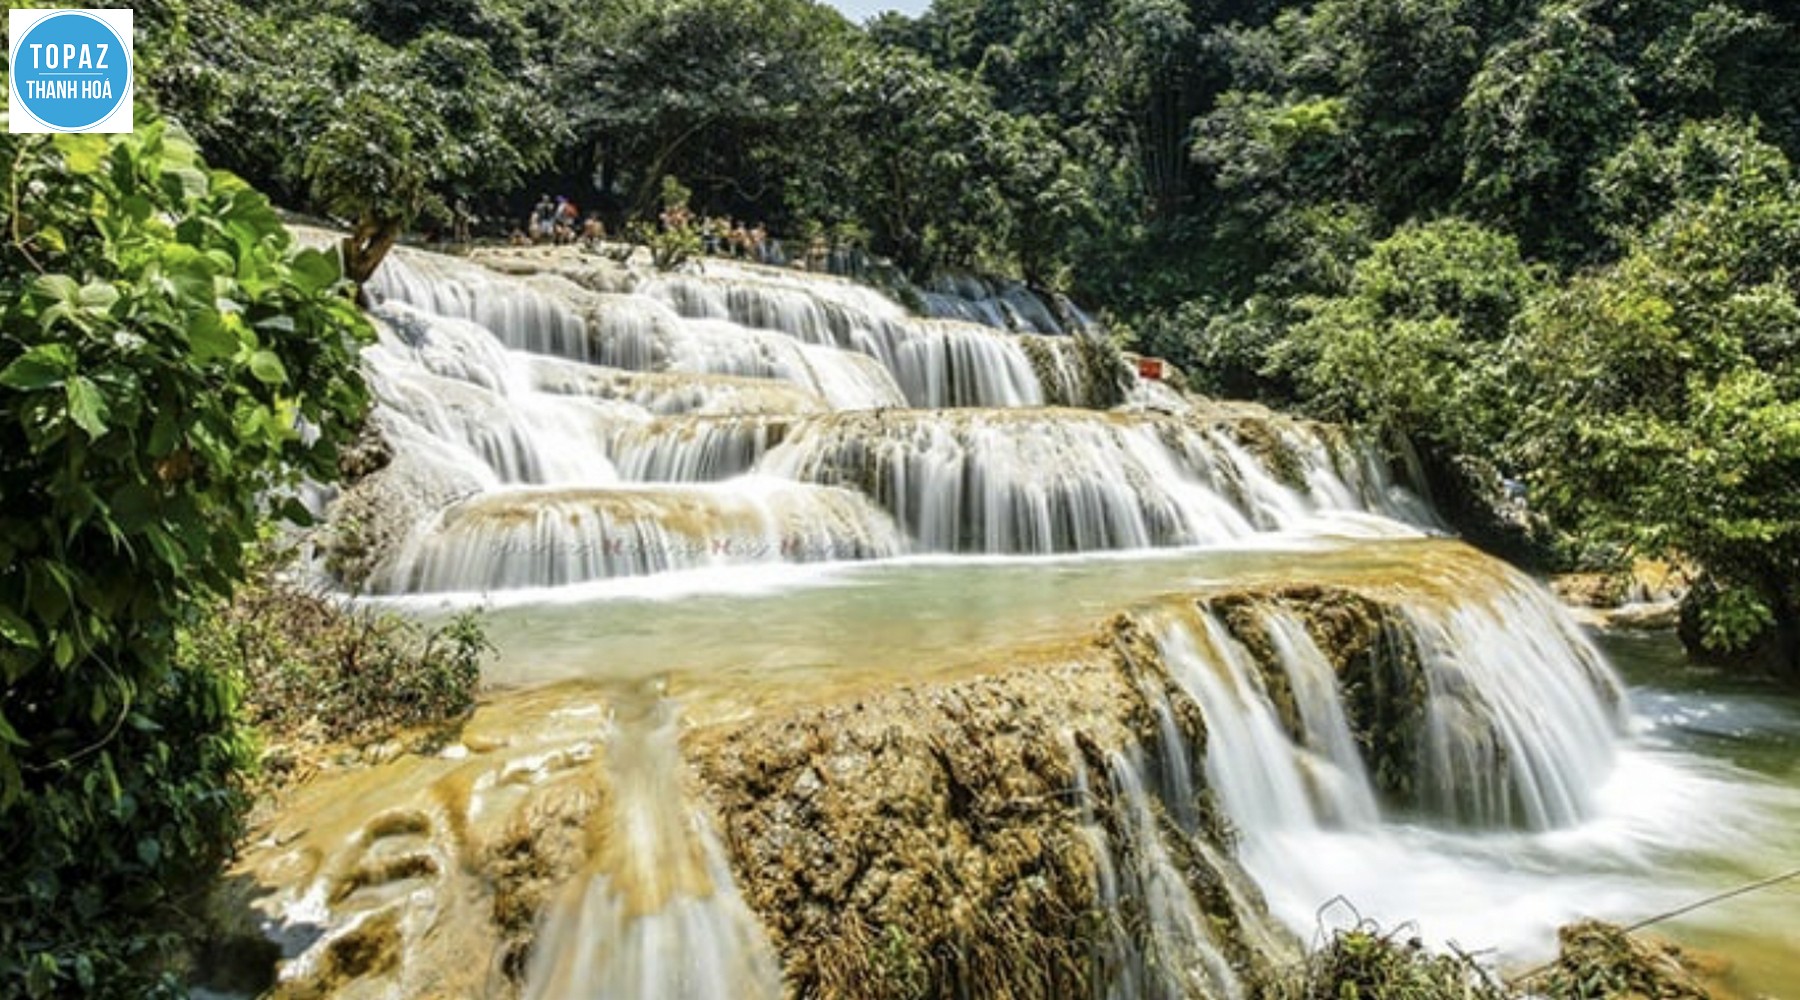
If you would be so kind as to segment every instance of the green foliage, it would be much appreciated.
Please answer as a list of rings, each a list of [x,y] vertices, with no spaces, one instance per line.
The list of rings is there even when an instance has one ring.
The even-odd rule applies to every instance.
[[[1760,484],[1788,482],[1794,256],[1783,220],[1800,143],[1800,20],[1769,0],[1443,0],[1218,0],[1204,4],[1169,0],[937,0],[921,18],[883,17],[864,33],[809,0],[453,0],[330,0],[310,14],[232,0],[156,0],[141,7],[151,89],[192,123],[209,149],[288,201],[351,219],[350,275],[360,278],[405,225],[461,196],[498,203],[539,177],[560,189],[584,181],[615,224],[652,218],[665,176],[691,184],[694,213],[762,220],[783,236],[849,226],[908,271],[978,266],[1069,289],[1208,389],[1378,424],[1417,437],[1429,468],[1497,466],[1530,478],[1533,503],[1586,547],[1680,548],[1718,573],[1724,590],[1748,588],[1800,650],[1800,613],[1787,537],[1794,512]],[[104,402],[77,381],[63,391],[72,426],[105,424]],[[665,265],[694,251],[691,232],[643,229]],[[1716,642],[1738,642],[1745,628],[1726,623]]]
[[[0,864],[8,917],[0,926],[0,993],[139,996],[171,989],[162,964],[181,895],[229,848],[242,800],[234,778],[247,761],[248,743],[234,716],[241,693],[235,678],[180,661],[174,634],[201,598],[226,592],[244,571],[242,551],[282,485],[301,475],[331,478],[338,450],[367,402],[354,357],[369,329],[341,293],[338,265],[328,254],[295,248],[264,197],[233,176],[208,169],[184,134],[141,107],[134,135],[0,136],[0,477],[0,673],[0,832],[11,847]]]
[[[1778,192],[1792,180],[1792,166],[1780,150],[1762,140],[1757,129],[1733,118],[1684,122],[1671,142],[1660,142],[1648,132],[1640,132],[1596,172],[1592,184],[1605,229],[1621,246],[1652,225],[1676,202],[1704,203],[1721,191]]]
[[[1746,587],[1732,587],[1717,593],[1706,605],[1702,627],[1702,642],[1705,648],[1719,653],[1730,653],[1746,649],[1777,622],[1766,600],[1754,590]]]
[[[660,270],[670,270],[701,254],[703,247],[702,237],[690,219],[665,226],[660,226],[642,221],[635,221],[628,226],[625,234],[628,242],[648,247],[652,253],[652,265]]]
[[[428,629],[403,616],[347,605],[341,598],[305,591],[276,577],[271,560],[228,600],[216,603],[202,621],[184,632],[185,659],[228,677],[241,678],[248,693],[246,713],[268,739],[306,739],[336,742],[370,742],[385,739],[402,729],[459,721],[473,707],[482,656],[492,649],[475,613],[463,613],[442,626]]]
[[[364,6],[305,14],[278,7],[198,6],[173,13],[171,34],[188,36],[193,55],[156,71],[158,82],[173,78],[181,84],[159,89],[170,111],[188,123],[215,158],[298,206],[337,217],[352,228],[345,269],[360,284],[405,228],[424,218],[448,222],[455,199],[511,195],[532,171],[545,167],[565,128],[522,60],[532,41],[522,16],[478,1],[432,6],[428,15],[404,22],[387,21],[386,13],[409,6],[399,0],[372,0]]]
[[[1800,498],[1789,486],[1800,473],[1800,289],[1791,266],[1800,253],[1800,189],[1747,131],[1738,131],[1732,171],[1677,183],[1683,192],[1659,219],[1631,240],[1624,258],[1544,297],[1528,311],[1518,359],[1523,383],[1537,387],[1511,448],[1536,473],[1534,500],[1567,525],[1654,551],[1677,548],[1732,584],[1705,614],[1707,645],[1720,648],[1744,644],[1748,630],[1765,612],[1785,629],[1796,619],[1795,568],[1800,565]],[[1692,145],[1692,132],[1676,144]]]
[[[1333,418],[1367,422],[1381,430],[1447,446],[1464,454],[1478,454],[1510,426],[1512,416],[1494,366],[1512,321],[1538,286],[1511,239],[1458,218],[1402,227],[1357,263],[1345,294],[1300,300],[1302,319],[1272,355],[1271,363],[1292,369],[1310,404]]]
[[[843,137],[833,148],[833,204],[818,206],[822,214],[848,213],[870,237],[874,249],[915,274],[942,268],[986,267],[1017,272],[1039,285],[1063,284],[1071,261],[1071,248],[1098,223],[1091,176],[1069,152],[1048,119],[1004,113],[993,106],[991,94],[978,84],[937,69],[917,55],[899,50],[865,50],[851,53],[837,90],[831,95],[830,135]]]
[[[1547,4],[1524,36],[1494,49],[1470,84],[1463,105],[1465,163],[1463,205],[1479,218],[1504,225],[1529,248],[1559,260],[1580,260],[1589,251],[1591,196],[1585,181],[1588,172],[1631,136],[1637,111],[1628,68],[1612,56],[1610,34],[1587,15],[1588,3],[1575,2]]]
[[[696,186],[702,208],[742,213],[752,201],[764,215],[783,208],[783,193],[790,181],[806,189],[819,168],[806,157],[819,143],[844,48],[853,37],[849,25],[828,7],[799,0],[679,0],[667,3],[614,3],[602,5],[559,45],[568,51],[568,65],[550,76],[556,101],[576,129],[574,172],[595,175],[604,194],[621,196],[625,218],[652,215],[662,176],[674,172]]]
[[[1399,931],[1384,933],[1367,920],[1352,929],[1336,931],[1328,943],[1309,957],[1304,969],[1270,985],[1263,995],[1279,1000],[1441,1000],[1452,996],[1466,1000],[1508,1000],[1515,995],[1474,959],[1460,953],[1446,955],[1427,951],[1417,939],[1398,940]]]

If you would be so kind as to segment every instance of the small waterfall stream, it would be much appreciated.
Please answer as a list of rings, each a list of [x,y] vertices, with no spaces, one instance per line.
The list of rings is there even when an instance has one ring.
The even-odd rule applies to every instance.
[[[1439,524],[1378,451],[1338,430],[1135,381],[1083,316],[1017,288],[951,280],[923,295],[930,319],[851,283],[721,262],[670,275],[571,253],[491,255],[485,265],[399,250],[371,286],[380,338],[365,359],[393,461],[339,496],[338,585],[387,598],[464,605],[500,597],[496,713],[522,732],[566,698],[554,682],[604,685],[609,723],[577,737],[604,748],[578,869],[536,839],[493,832],[543,806],[503,749],[418,766],[466,860],[459,890],[432,897],[433,914],[495,892],[478,865],[568,875],[536,908],[523,970],[487,973],[492,996],[775,999],[856,970],[812,967],[803,952],[834,932],[860,934],[900,996],[961,959],[953,945],[914,955],[905,920],[926,917],[886,901],[918,880],[881,845],[834,844],[793,862],[834,773],[891,763],[896,785],[841,790],[872,816],[944,808],[971,827],[933,846],[947,859],[1014,813],[980,809],[1012,792],[959,776],[935,799],[912,761],[862,756],[808,762],[800,736],[770,736],[808,777],[788,785],[730,744],[691,746],[670,698],[635,683],[668,674],[696,733],[765,717],[838,728],[885,691],[998,679],[1006,697],[932,696],[954,725],[929,737],[944,769],[981,768],[941,744],[989,720],[1062,778],[1069,800],[1016,842],[1048,850],[1063,822],[1082,853],[1092,970],[1055,970],[1106,998],[1237,1000],[1252,993],[1259,965],[1291,961],[1328,900],[1344,894],[1386,921],[1431,917],[1431,939],[1541,941],[1572,904],[1529,880],[1587,849],[1624,873],[1651,853],[1620,798],[1618,783],[1647,766],[1631,747],[1624,686],[1577,625],[1532,581],[1433,533]],[[1054,693],[1029,688],[1044,645],[1117,683],[1088,718],[1078,702],[1044,732],[1014,733],[1007,717]],[[334,967],[320,951],[371,919],[334,911],[320,883],[293,880],[281,921],[331,928],[318,947],[288,956],[295,977]],[[753,789],[780,821],[743,827],[693,794],[697,771]],[[777,897],[745,856],[790,860],[817,898],[791,914],[752,910]],[[296,835],[267,871],[314,870],[342,846]],[[1112,655],[1091,630],[1116,613],[1144,636],[1138,653]],[[440,918],[395,922],[425,955]],[[523,932],[483,910],[483,942]],[[932,903],[960,922],[970,906],[948,889]],[[971,852],[970,879],[1002,862]],[[1486,908],[1508,933],[1479,938]],[[352,995],[409,996],[397,985]]]
[[[609,803],[594,820],[607,828],[595,839],[602,845],[587,870],[570,882],[543,916],[522,996],[526,1000],[606,1000],[635,997],[675,1000],[780,1000],[779,967],[756,919],[736,892],[724,849],[706,817],[670,791],[683,785],[674,706],[654,691],[636,690],[616,694],[606,742]]]

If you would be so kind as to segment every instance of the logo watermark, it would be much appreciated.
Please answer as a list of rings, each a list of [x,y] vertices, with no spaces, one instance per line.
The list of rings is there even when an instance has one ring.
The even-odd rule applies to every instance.
[[[115,133],[132,131],[132,62],[133,10],[124,9],[13,10],[9,12],[10,47],[9,130],[14,133],[79,132]]]

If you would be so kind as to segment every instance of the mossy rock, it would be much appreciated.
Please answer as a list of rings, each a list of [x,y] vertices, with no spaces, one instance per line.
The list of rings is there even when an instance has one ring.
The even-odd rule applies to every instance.
[[[1226,428],[1233,438],[1256,457],[1279,483],[1295,489],[1304,490],[1308,486],[1304,466],[1300,458],[1285,442],[1269,420],[1246,419],[1232,422]]]
[[[1179,693],[1141,622],[1121,614],[1082,647],[965,680],[903,687],[690,733],[684,749],[730,843],[736,880],[782,958],[791,995],[825,998],[1005,997],[1022,999],[1097,996],[1107,979],[1107,940],[1148,917],[1129,899],[1110,915],[1099,911],[1099,863],[1084,816],[1091,815],[1114,845],[1127,843],[1129,815],[1105,776],[1119,753],[1155,754],[1162,736],[1151,698],[1167,698],[1196,777],[1206,736],[1197,707]],[[1269,962],[1246,942],[1226,879],[1208,858],[1228,859],[1222,820],[1202,791],[1190,829],[1175,821],[1153,791],[1153,811],[1164,842],[1233,964],[1252,971]],[[1076,798],[1078,765],[1090,774],[1088,802]]]
[[[1532,984],[1549,1000],[1611,1000],[1618,997],[1634,1000],[1708,1000],[1710,995],[1689,966],[1680,948],[1671,944],[1635,938],[1618,926],[1595,920],[1586,920],[1562,927],[1559,931],[1560,954],[1555,964]]]
[[[1341,588],[1301,585],[1217,596],[1202,603],[1253,656],[1281,723],[1292,738],[1301,739],[1304,726],[1289,681],[1269,637],[1264,615],[1276,607],[1297,617],[1334,668],[1346,716],[1372,779],[1385,799],[1404,806],[1414,805],[1429,692],[1419,653],[1397,609],[1374,598]]]

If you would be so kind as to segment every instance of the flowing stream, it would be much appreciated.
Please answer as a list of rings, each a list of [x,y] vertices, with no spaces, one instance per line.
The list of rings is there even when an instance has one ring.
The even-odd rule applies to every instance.
[[[271,891],[261,906],[288,980],[337,975],[343,995],[433,995],[445,971],[347,964],[377,927],[420,955],[486,941],[479,980],[489,994],[540,997],[780,997],[791,940],[771,932],[768,885],[739,885],[731,820],[708,806],[682,733],[1006,671],[1032,649],[1094,659],[1100,624],[1122,611],[1148,638],[1137,654],[1168,683],[1143,682],[1144,736],[1100,746],[1086,730],[1038,733],[1047,754],[1071,760],[1072,822],[1093,861],[1089,903],[1102,918],[1095,954],[1106,997],[1242,997],[1244,948],[1277,962],[1330,927],[1367,917],[1519,967],[1547,957],[1557,925],[1587,915],[1628,922],[1800,861],[1800,704],[1711,682],[1672,666],[1667,639],[1586,635],[1538,584],[1450,539],[1377,451],[1331,428],[1139,384],[1077,314],[1018,289],[932,289],[920,318],[878,293],[843,281],[709,262],[703,272],[663,275],[575,254],[497,254],[489,266],[401,251],[374,285],[381,341],[367,360],[393,462],[336,499],[336,553],[319,561],[328,582],[423,617],[480,605],[499,650],[485,704],[457,746],[326,782],[290,806],[245,864]],[[1800,887],[1791,884],[1687,917],[1669,929],[1728,956],[1735,988],[1800,997]],[[563,871],[547,888],[483,903],[498,878]],[[1206,892],[1187,875],[1197,864],[1222,874]],[[470,929],[469,907],[498,929]]]

